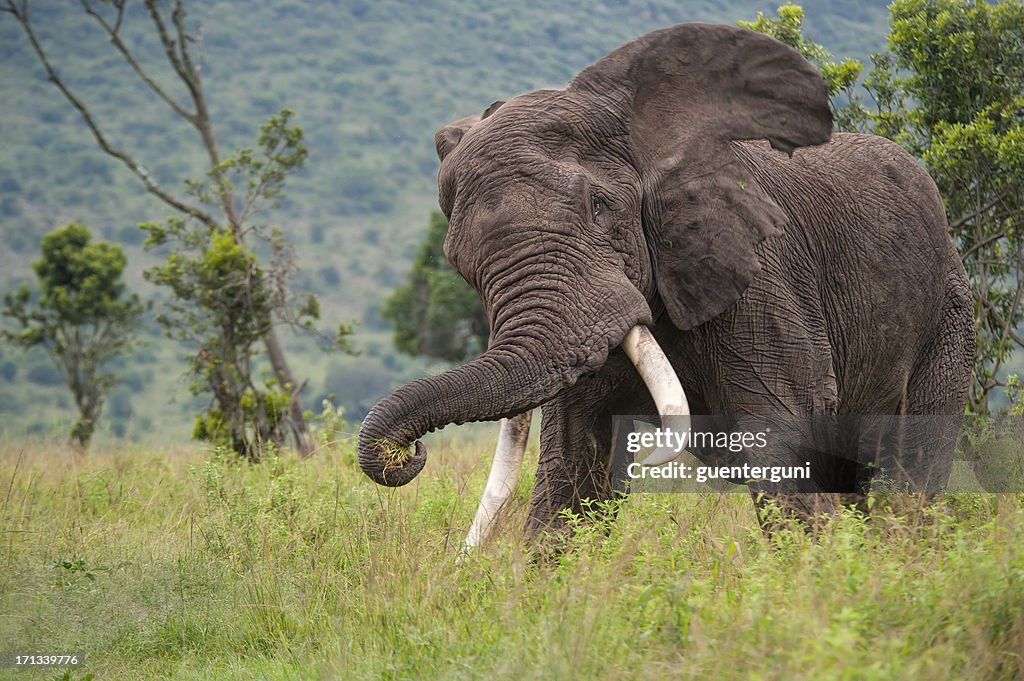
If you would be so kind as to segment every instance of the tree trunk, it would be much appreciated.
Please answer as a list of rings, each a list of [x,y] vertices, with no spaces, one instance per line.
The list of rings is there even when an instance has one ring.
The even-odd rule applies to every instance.
[[[288,389],[290,393],[290,405],[288,417],[288,421],[294,440],[296,449],[301,457],[306,458],[313,454],[314,448],[305,418],[304,411],[299,393],[302,387],[296,380],[289,366],[275,329],[271,328],[264,337],[264,342],[272,368],[278,381],[283,389]]]

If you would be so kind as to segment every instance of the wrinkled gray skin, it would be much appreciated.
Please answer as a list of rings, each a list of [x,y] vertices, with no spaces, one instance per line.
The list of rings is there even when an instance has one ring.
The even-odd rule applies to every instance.
[[[968,282],[948,235],[943,208],[933,182],[910,156],[884,138],[850,134],[834,134],[824,80],[799,54],[771,39],[736,27],[686,24],[648,34],[623,46],[582,72],[566,89],[529,92],[447,126],[438,133],[440,204],[451,224],[444,252],[484,301],[493,333],[487,353],[459,368],[403,386],[372,408],[360,431],[359,458],[364,471],[381,485],[404,485],[423,468],[426,452],[418,437],[445,424],[497,419],[542,406],[541,453],[529,518],[531,532],[550,526],[561,508],[579,509],[580,498],[607,498],[613,494],[610,458],[613,414],[656,413],[649,394],[618,345],[634,324],[648,324],[675,367],[695,414],[962,414],[975,347]],[[831,509],[831,496],[822,494],[800,502],[807,511]],[[952,445],[932,452],[941,475],[951,461]],[[839,468],[818,473],[854,482],[863,471]],[[383,452],[414,444],[403,460]]]

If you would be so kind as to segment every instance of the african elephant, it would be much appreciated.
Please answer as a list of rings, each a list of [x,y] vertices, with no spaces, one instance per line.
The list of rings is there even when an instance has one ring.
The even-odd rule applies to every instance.
[[[932,180],[913,158],[885,138],[833,132],[827,87],[819,73],[794,50],[764,35],[725,25],[683,24],[645,35],[618,48],[580,73],[565,89],[528,92],[444,127],[437,134],[440,206],[451,221],[444,253],[482,298],[492,331],[487,352],[461,367],[404,385],[374,406],[362,424],[357,451],[362,469],[379,484],[399,486],[412,480],[425,464],[422,434],[447,424],[512,417],[542,407],[541,448],[527,527],[534,533],[553,524],[562,508],[579,509],[581,499],[611,496],[612,415],[653,413],[652,396],[620,345],[633,328],[651,329],[696,414],[874,415],[963,413],[974,352],[972,306],[967,277],[948,234],[943,205]],[[940,470],[949,470],[953,444],[930,451]],[[814,497],[817,510],[830,510],[831,495]],[[844,470],[828,474],[857,477],[863,472]]]

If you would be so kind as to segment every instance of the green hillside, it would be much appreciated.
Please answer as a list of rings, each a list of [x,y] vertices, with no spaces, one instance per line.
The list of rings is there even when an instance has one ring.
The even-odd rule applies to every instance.
[[[223,148],[252,144],[257,126],[284,105],[296,110],[312,152],[306,169],[291,182],[280,211],[271,218],[296,241],[300,267],[297,286],[320,294],[325,325],[358,318],[360,358],[323,355],[308,338],[288,341],[297,374],[309,378],[305,404],[315,408],[324,394],[335,393],[354,419],[399,381],[440,367],[400,356],[391,347],[389,330],[376,314],[382,299],[401,281],[434,206],[437,163],[433,147],[433,131],[446,122],[528,89],[565,84],[577,71],[622,42],[652,29],[684,21],[734,22],[774,11],[776,2],[635,0],[615,2],[527,2],[385,1],[214,0],[190,3],[189,26],[201,25],[202,72]],[[29,277],[42,233],[73,220],[86,224],[99,236],[125,245],[131,280],[144,297],[158,297],[139,275],[154,260],[142,252],[138,222],[165,217],[167,209],[147,196],[125,169],[99,152],[82,121],[45,77],[16,21],[0,14],[0,292]],[[43,0],[31,3],[36,29],[63,77],[88,101],[116,143],[134,151],[156,179],[170,188],[201,172],[205,160],[190,131],[144,88],[76,3]],[[124,364],[125,384],[112,395],[103,426],[129,438],[186,439],[196,404],[181,379],[184,349],[157,336]],[[7,434],[46,431],[70,417],[69,398],[43,357],[0,346],[0,409]],[[884,1],[833,3],[817,0],[801,2],[807,11],[806,34],[838,55],[862,57],[882,47],[887,26]],[[123,31],[147,64],[159,69],[163,57],[140,5],[130,12]]]

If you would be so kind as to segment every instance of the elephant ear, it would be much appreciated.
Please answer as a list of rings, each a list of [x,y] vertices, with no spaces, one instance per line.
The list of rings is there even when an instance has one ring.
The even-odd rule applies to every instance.
[[[729,26],[685,24],[648,34],[617,49],[582,72],[568,88],[602,99],[624,119],[633,162],[642,178],[644,225],[657,253],[657,286],[672,321],[681,329],[690,329],[712,318],[735,303],[761,269],[754,247],[767,237],[780,234],[787,220],[785,212],[765,193],[738,156],[734,141],[766,139],[773,148],[791,154],[796,147],[821,144],[829,140],[832,122],[827,86],[819,73],[798,52],[762,34]]]
[[[466,132],[474,125],[487,118],[506,102],[502,100],[496,100],[481,113],[467,116],[450,123],[441,128],[435,135],[435,145],[439,160],[443,162],[445,158],[458,144]]]

